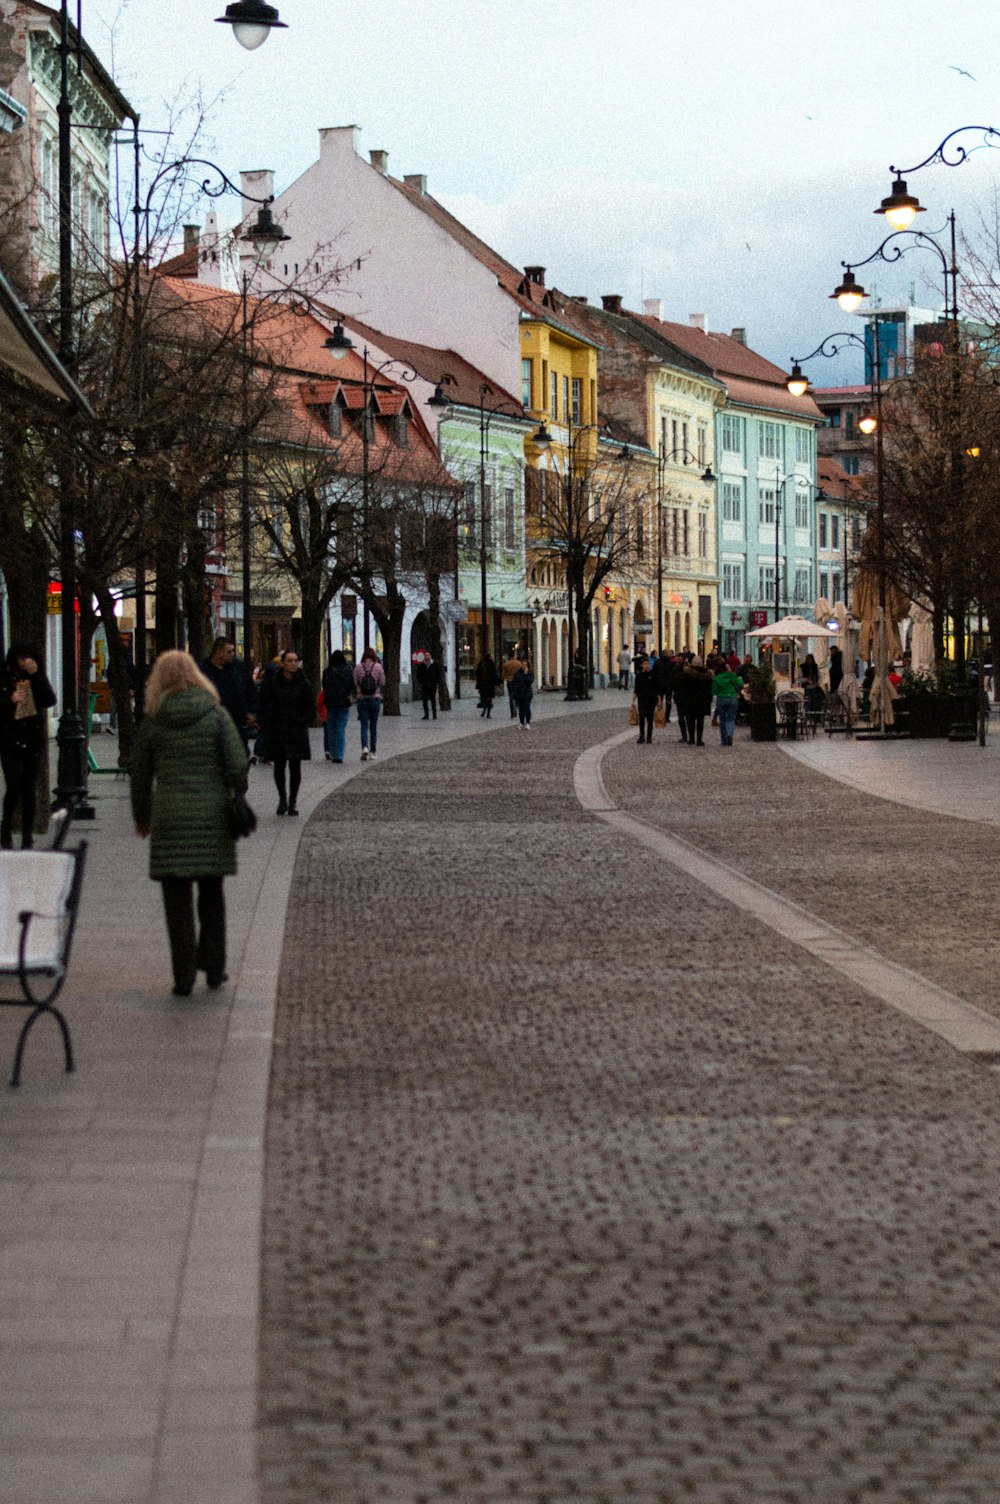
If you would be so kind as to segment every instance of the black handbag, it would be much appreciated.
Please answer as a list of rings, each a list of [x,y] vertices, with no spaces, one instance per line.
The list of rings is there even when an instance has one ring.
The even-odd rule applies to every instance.
[[[258,822],[255,814],[243,792],[233,788],[223,770],[223,776],[227,798],[226,807],[226,814],[229,830],[235,839],[248,837],[256,830]],[[219,751],[223,769],[225,769],[225,756],[223,742],[223,729],[221,719],[217,727]],[[228,714],[222,710],[219,714]]]

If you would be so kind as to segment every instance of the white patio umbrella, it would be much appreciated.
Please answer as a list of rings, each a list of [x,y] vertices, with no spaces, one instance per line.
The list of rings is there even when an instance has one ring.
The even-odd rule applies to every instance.
[[[807,619],[799,615],[790,615],[767,626],[751,630],[747,635],[756,638],[830,639],[837,636],[836,632],[819,623]]]
[[[853,616],[842,602],[838,602],[833,609],[832,616],[838,621],[837,644],[841,651],[845,677],[854,675],[857,661],[857,643],[858,639],[856,626]]]

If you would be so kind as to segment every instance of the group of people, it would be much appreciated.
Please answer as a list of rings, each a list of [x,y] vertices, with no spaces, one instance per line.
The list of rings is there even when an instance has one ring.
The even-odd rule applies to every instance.
[[[640,651],[633,657],[623,653],[619,658],[627,657],[627,665],[621,668],[618,687],[627,687],[629,674],[634,670],[633,708],[639,729],[638,744],[650,744],[658,719],[663,726],[670,723],[672,710],[676,709],[681,743],[693,746],[704,746],[704,721],[709,715],[718,727],[722,747],[732,746],[736,722],[741,702],[747,698],[746,683],[753,665],[749,654],[741,660],[737,654],[710,653],[707,659],[692,653],[650,655]]]
[[[487,653],[478,662],[475,672],[475,681],[481,718],[490,719],[497,692],[507,691],[510,718],[518,720],[519,729],[530,729],[535,678],[529,658],[522,647],[516,645],[511,647],[500,671],[491,655]]]

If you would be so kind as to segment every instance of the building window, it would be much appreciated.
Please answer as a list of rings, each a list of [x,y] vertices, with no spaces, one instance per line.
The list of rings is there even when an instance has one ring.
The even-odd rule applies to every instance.
[[[671,424],[671,447],[670,456],[676,463],[679,447],[679,423],[677,419],[672,419]]]
[[[758,420],[758,444],[760,457],[764,459],[773,459],[777,460],[781,458],[781,432],[779,424],[764,420]]]
[[[773,564],[759,563],[758,593],[761,600],[765,602],[773,601],[775,593],[775,569]]]
[[[573,378],[571,389],[571,413],[573,425],[579,425],[582,421],[582,382],[580,378]]]
[[[732,602],[743,600],[743,561],[723,562],[723,599]]]
[[[830,514],[830,546],[833,551],[839,551],[840,547],[840,518],[839,514]]]
[[[852,548],[855,553],[859,552],[861,548],[862,538],[862,522],[860,517],[852,517],[851,523]]]
[[[795,573],[795,603],[801,605],[809,602],[811,589],[811,566],[797,566]]]
[[[833,571],[831,577],[831,592],[830,599],[833,604],[837,604],[841,599],[841,571]]]
[[[343,410],[338,402],[335,400],[330,403],[328,411],[328,431],[330,436],[336,438],[342,437],[343,431]]]
[[[683,553],[686,558],[690,553],[690,534],[689,530],[690,516],[688,509],[685,508],[682,513],[683,529]]]
[[[825,550],[828,548],[828,515],[824,512],[820,512],[818,522],[818,548]]]
[[[707,461],[707,430],[704,424],[699,424],[697,430],[697,463],[703,470],[706,465]]]
[[[708,554],[708,517],[706,512],[700,512],[698,518],[698,554],[701,559],[707,558]]]
[[[810,523],[809,512],[810,494],[808,489],[804,487],[797,487],[795,494],[795,525],[797,529],[808,529]]]
[[[485,544],[488,550],[493,546],[493,490],[491,485],[485,484],[482,495],[482,516]]]
[[[526,408],[530,409],[532,405],[532,369],[533,363],[530,358],[523,358],[522,363],[521,381],[522,385],[522,405]]]
[[[745,421],[741,416],[729,413],[723,413],[721,419],[721,446],[725,452],[737,454],[743,457],[744,451]]]
[[[396,418],[396,442],[399,447],[408,447],[408,418],[406,412],[400,412]]]
[[[636,558],[640,562],[644,560],[645,550],[645,534],[643,514],[641,509],[637,509],[635,524]]]
[[[819,573],[819,596],[825,599],[830,599],[830,582],[829,571],[825,569],[821,569]]]
[[[216,508],[207,506],[200,509],[197,514],[197,528],[205,535],[206,541],[215,542],[217,527]]]
[[[839,409],[827,415],[827,426],[834,429],[839,429],[841,426],[841,413]]]
[[[551,372],[550,379],[550,415],[554,420],[558,420],[558,376],[556,372]]]
[[[564,421],[568,421],[570,416],[569,399],[569,378],[563,375],[562,382],[562,392],[563,414]]]
[[[860,456],[856,455],[846,455],[840,457],[840,461],[845,471],[849,475],[858,475],[860,472]]]
[[[759,521],[761,525],[774,525],[776,521],[776,493],[774,487],[759,487]]]
[[[742,480],[737,481],[725,480],[722,487],[723,495],[723,521],[728,522],[741,523],[743,516],[743,506],[744,484]]]
[[[516,524],[515,501],[515,489],[511,485],[504,488],[504,547],[509,550],[513,550],[516,546]]]
[[[685,465],[690,462],[689,435],[689,426],[687,422],[683,422],[681,429],[681,453],[680,457]]]
[[[810,463],[812,458],[812,434],[810,430],[802,428],[795,428],[795,459],[797,463]]]

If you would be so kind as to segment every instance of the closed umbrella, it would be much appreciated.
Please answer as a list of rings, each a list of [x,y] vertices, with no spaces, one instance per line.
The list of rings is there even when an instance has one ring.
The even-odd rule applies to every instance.
[[[814,652],[816,662],[821,671],[826,669],[829,661],[830,645],[830,639],[822,638],[817,640]],[[825,598],[820,597],[816,601],[813,608],[816,621],[825,624],[832,617],[832,604]]]
[[[932,612],[915,600],[911,605],[909,614],[912,625],[910,637],[911,668],[914,672],[933,669],[935,662]]]

